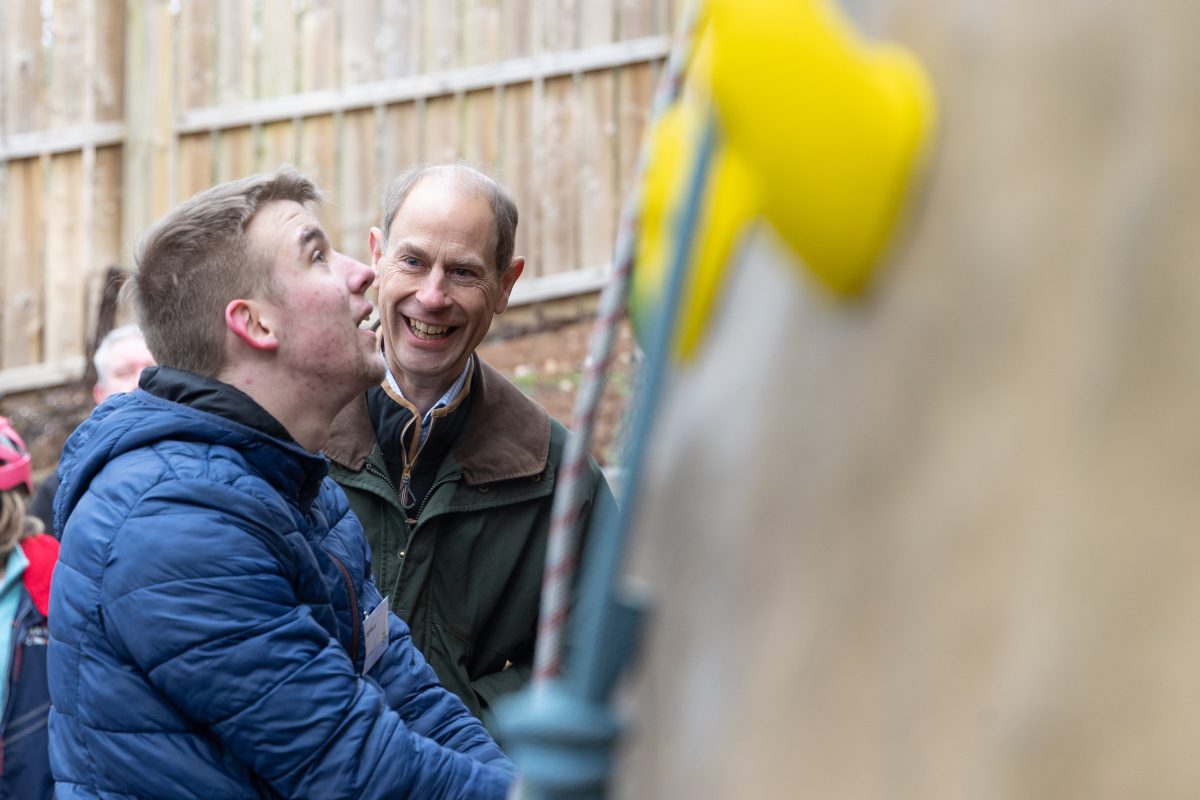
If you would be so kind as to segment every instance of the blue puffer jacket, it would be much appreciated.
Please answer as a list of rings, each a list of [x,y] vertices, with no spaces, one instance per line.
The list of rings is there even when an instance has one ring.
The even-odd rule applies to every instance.
[[[204,409],[213,397],[262,409],[230,386],[162,367],[143,379],[143,390],[106,401],[71,437],[62,458],[56,515],[64,540],[51,594],[49,670],[51,700],[50,759],[60,798],[95,797],[181,798],[334,797],[503,798],[511,781],[511,765],[459,700],[440,687],[398,617],[389,617],[389,647],[365,677],[362,615],[383,601],[369,577],[370,556],[359,524],[317,454]]]

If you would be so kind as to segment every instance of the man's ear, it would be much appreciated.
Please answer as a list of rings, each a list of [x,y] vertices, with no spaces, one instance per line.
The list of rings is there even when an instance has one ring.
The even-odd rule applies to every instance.
[[[371,253],[372,265],[378,272],[380,261],[383,255],[383,238],[381,229],[377,227],[371,227],[369,235],[369,248]]]
[[[501,277],[501,291],[494,308],[494,314],[502,314],[507,308],[512,288],[523,271],[526,260],[522,257],[515,257],[506,271]]]
[[[272,324],[263,314],[264,309],[256,302],[244,299],[236,299],[229,302],[225,311],[226,326],[235,336],[249,347],[259,350],[276,350],[280,344],[274,333]]]

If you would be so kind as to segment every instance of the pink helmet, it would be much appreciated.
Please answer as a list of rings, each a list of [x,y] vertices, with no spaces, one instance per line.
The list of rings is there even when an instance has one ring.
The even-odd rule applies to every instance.
[[[33,494],[31,458],[23,440],[6,417],[0,416],[0,491],[7,491],[19,486],[24,486],[27,492]]]

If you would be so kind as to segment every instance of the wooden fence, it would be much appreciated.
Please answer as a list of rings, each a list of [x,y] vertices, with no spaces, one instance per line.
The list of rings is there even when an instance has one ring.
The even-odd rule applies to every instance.
[[[529,260],[513,302],[526,303],[595,289],[608,269],[619,206],[628,187],[655,80],[668,49],[675,11],[668,0],[13,0],[0,7],[0,393],[52,385],[80,376],[103,271],[111,264],[128,264],[137,234],[174,204],[215,183],[292,162],[318,180],[331,200],[321,214],[339,249],[366,260],[368,228],[375,223],[382,190],[390,178],[413,162],[464,158],[488,167],[513,191],[522,212],[517,247]]]

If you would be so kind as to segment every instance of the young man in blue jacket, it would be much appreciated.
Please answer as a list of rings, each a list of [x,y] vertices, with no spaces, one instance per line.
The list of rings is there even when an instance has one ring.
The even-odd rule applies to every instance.
[[[51,595],[49,673],[52,702],[50,756],[59,798],[126,796],[176,798],[340,797],[503,798],[512,780],[511,765],[457,698],[443,689],[370,579],[369,548],[341,490],[328,479],[321,450],[336,412],[384,375],[373,333],[359,327],[372,310],[364,294],[375,278],[371,268],[335,251],[313,212],[321,194],[307,178],[289,168],[212,188],[180,206],[149,230],[139,245],[131,288],[146,342],[160,366],[144,372],[139,390],[107,401],[72,435],[64,451],[55,514],[64,538]]]

